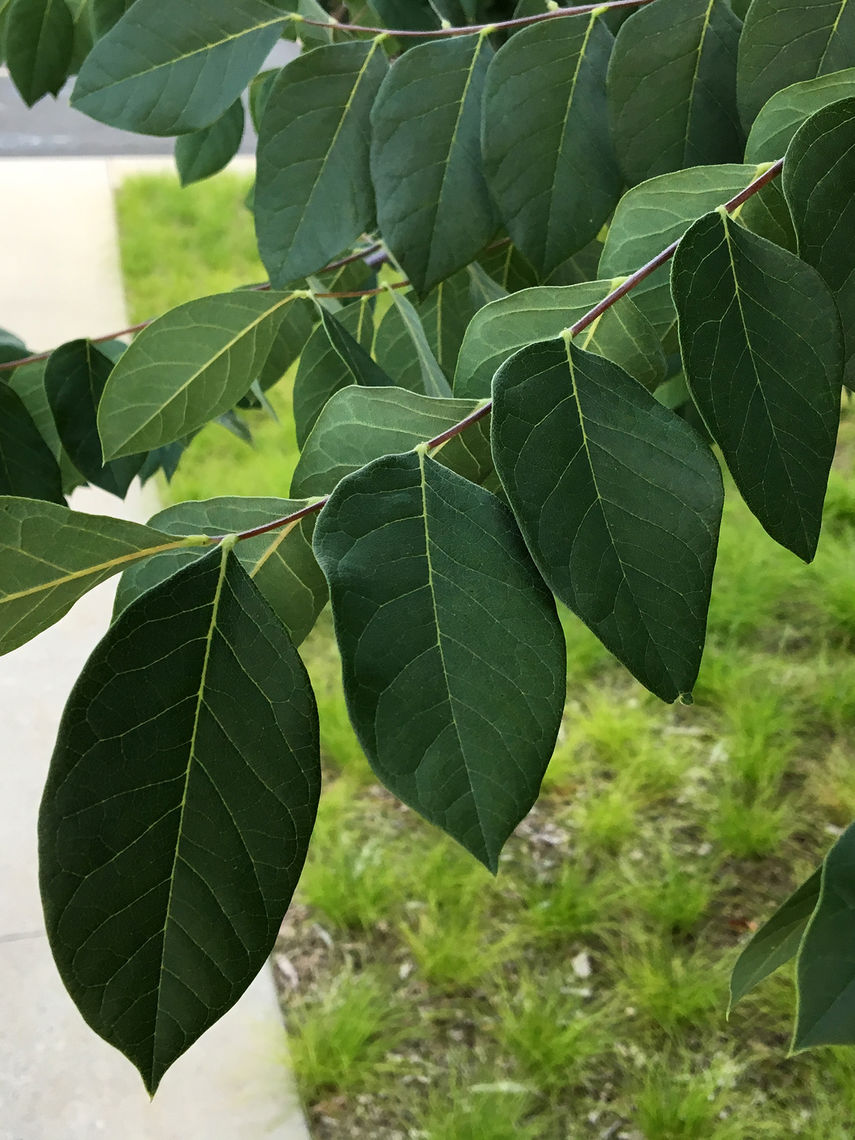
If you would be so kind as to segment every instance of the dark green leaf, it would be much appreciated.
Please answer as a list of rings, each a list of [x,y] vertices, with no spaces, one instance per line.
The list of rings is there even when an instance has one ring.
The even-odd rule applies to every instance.
[[[514,243],[544,277],[593,239],[611,213],[621,193],[623,181],[611,148],[604,81],[614,38],[599,16],[592,13],[589,17],[545,22],[525,28],[510,38],[490,63],[484,99],[484,165],[490,189]]]
[[[263,71],[252,80],[249,89],[249,103],[251,119],[256,133],[260,130],[261,121],[274,85],[280,73],[280,67]]]
[[[468,329],[459,356],[453,392],[459,397],[489,397],[492,378],[499,366],[520,348],[538,341],[558,336],[588,312],[611,291],[612,282],[598,281],[563,287],[547,286],[524,290],[485,306],[474,317]],[[629,297],[624,297],[579,337],[580,345],[619,363],[648,387],[654,387],[665,376],[665,358],[657,335]]]
[[[269,956],[301,871],[315,817],[320,786],[317,713],[308,677],[282,626],[226,545],[143,595],[124,612],[90,657],[66,707],[46,786],[39,822],[40,883],[50,944],[62,978],[86,1021],[136,1065],[152,1094],[170,1065],[237,1001]]]
[[[65,83],[71,61],[74,42],[74,21],[66,0],[13,0],[7,18],[5,36],[5,53],[10,74],[24,101],[31,107],[46,94],[56,95]]]
[[[765,103],[779,91],[797,82],[855,66],[855,6],[848,0],[815,0],[807,4],[802,0],[753,0],[746,17],[739,50],[738,91],[740,112],[747,128],[751,124]]]
[[[776,93],[764,106],[753,124],[746,146],[746,162],[773,162],[784,155],[795,133],[806,119],[831,103],[855,95],[855,67],[792,85]]]
[[[82,595],[111,576],[123,571],[132,563],[169,549],[202,544],[201,539],[180,539],[131,522],[71,511],[55,504],[23,498],[0,498],[0,654],[15,649],[60,619]]]
[[[142,467],[145,457],[141,454],[104,463],[96,419],[97,408],[113,365],[112,361],[89,340],[77,340],[64,345],[53,352],[47,364],[44,381],[48,400],[61,443],[74,465],[88,481],[124,499],[133,480]]]
[[[494,871],[503,844],[534,803],[554,745],[565,697],[564,640],[552,601],[530,560],[510,514],[497,498],[419,453],[382,458],[343,480],[322,512],[315,531],[315,551],[329,582],[349,712],[360,740],[378,777],[400,798],[450,834]]]
[[[794,253],[797,252],[797,241],[790,212],[784,196],[780,178],[768,184],[744,203],[735,217],[750,230]]]
[[[354,382],[352,373],[332,344],[324,324],[320,323],[311,334],[301,354],[293,391],[293,411],[298,445],[302,448],[311,429],[326,402],[336,391]],[[344,308],[338,315],[339,324],[360,343],[370,342],[373,335],[373,324],[368,304]]]
[[[520,289],[532,287],[540,283],[537,273],[528,261],[508,239],[503,242],[497,242],[493,248],[489,248],[479,256],[479,263],[486,273],[495,280],[507,292],[513,292]]]
[[[497,222],[482,168],[480,134],[483,89],[491,50],[484,36],[472,35],[418,45],[399,59],[384,80],[372,112],[371,168],[377,195],[377,215],[382,235],[420,296],[467,264],[480,252],[494,234]]]
[[[91,8],[95,33],[98,38],[106,34],[131,6],[136,0],[92,0]]]
[[[288,306],[296,300],[294,294],[238,291],[188,302],[165,314],[141,333],[120,360],[107,382],[98,413],[98,426],[107,459],[151,449],[182,438],[233,407],[246,392],[268,358]]]
[[[797,962],[797,982],[798,998],[796,1023],[792,1048],[796,1051],[820,1045],[855,1044],[855,887],[855,824],[842,834],[827,855],[823,863],[819,898],[800,945]]]
[[[374,219],[374,196],[369,167],[369,113],[387,69],[386,58],[378,40],[324,46],[298,57],[283,68],[269,95],[259,136],[255,212],[259,251],[275,287],[283,286],[318,270],[371,226]]]
[[[116,127],[152,135],[170,135],[190,132],[209,126],[233,104],[255,74],[278,39],[285,16],[282,8],[265,0],[196,0],[192,3],[165,3],[160,0],[138,0],[97,43],[81,68],[71,101],[83,113]]]
[[[351,334],[340,320],[322,308],[320,311],[322,324],[328,338],[335,351],[339,356],[350,377],[350,383],[368,386],[392,386],[393,381],[373,359],[360,343],[359,339]]]
[[[524,348],[500,368],[494,380],[493,451],[496,468],[534,559],[555,595],[576,613],[643,684],[667,702],[692,692],[701,659],[723,499],[722,477],[714,457],[691,428],[671,413],[616,364],[579,349],[568,337]]]
[[[26,357],[28,353],[27,347],[18,337],[4,329],[0,329],[0,363],[6,363]],[[10,373],[7,371],[5,377],[8,381]]]
[[[695,165],[734,162],[742,155],[743,138],[736,106],[736,69],[740,24],[724,0],[656,0],[655,4],[637,10],[620,28],[609,68],[608,85],[614,143],[619,162],[630,184],[664,173]]]
[[[816,907],[820,894],[821,872],[820,867],[785,901],[754,935],[742,951],[732,972],[730,986],[730,1009],[761,982],[796,955],[807,924]]]
[[[262,391],[266,391],[280,380],[300,355],[312,331],[317,314],[314,303],[307,299],[297,299],[286,308],[268,356],[259,372],[258,381]]]
[[[0,495],[14,495],[60,503],[64,502],[61,473],[55,457],[19,396],[10,385],[0,379]]]
[[[794,255],[742,228],[721,209],[699,220],[683,238],[673,263],[672,290],[679,317],[680,344],[689,388],[707,426],[720,448],[744,500],[771,536],[808,562],[813,558],[819,535],[825,491],[838,428],[843,366],[842,332],[833,298],[819,274]]]
[[[55,459],[59,463],[63,484],[63,489],[66,494],[85,481],[83,477],[72,464],[60,441],[48,400],[45,385],[46,361],[39,361],[18,368],[8,376],[9,385],[19,396],[42,437],[50,449]]]
[[[681,236],[695,220],[729,200],[754,179],[759,172],[755,166],[725,165],[713,167],[699,167],[660,176],[632,189],[621,199],[609,229],[599,266],[599,277],[608,278],[631,274]],[[666,333],[676,317],[670,294],[668,266],[663,266],[638,285],[632,293],[635,303],[662,336]]]
[[[181,184],[186,185],[205,179],[221,171],[231,160],[239,150],[243,136],[245,123],[245,114],[242,100],[238,99],[222,116],[209,126],[176,139],[175,158]]]
[[[843,324],[846,361],[844,379],[851,388],[855,383],[855,244],[852,237],[855,224],[855,98],[849,98],[833,104],[813,115],[796,133],[787,153],[783,179],[784,190],[797,230],[799,255],[818,270],[834,294]]]
[[[293,478],[292,495],[319,496],[331,492],[343,477],[382,456],[407,451],[438,436],[468,416],[478,405],[480,401],[432,398],[398,388],[366,388],[351,386],[338,391],[324,407],[305,444]],[[493,472],[489,441],[477,424],[445,444],[436,454],[436,460],[476,483],[483,483]]]
[[[290,528],[284,528],[238,543],[235,552],[242,565],[287,630],[295,645],[300,644],[312,629],[328,598],[326,582],[315,560],[311,545],[315,519],[312,514]],[[307,506],[306,500],[263,498],[236,498],[222,497],[203,501],[189,501],[169,507],[152,517],[148,525],[166,534],[185,535],[189,533],[215,536],[246,531],[289,516]],[[118,614],[144,592],[172,575],[188,563],[205,555],[205,548],[193,547],[170,551],[134,565],[123,574],[117,590],[114,613]]]
[[[410,347],[410,357],[414,356],[418,371],[418,383],[413,389],[428,396],[441,397],[451,396],[451,388],[432,351],[417,311],[406,297],[398,290],[389,290],[389,295],[392,301],[392,308],[407,337]],[[407,387],[396,378],[399,387]],[[388,313],[383,323],[390,317]]]
[[[139,473],[140,483],[144,484],[158,473],[162,472],[167,482],[171,481],[177,469],[180,459],[187,447],[187,441],[178,441],[149,452]]]

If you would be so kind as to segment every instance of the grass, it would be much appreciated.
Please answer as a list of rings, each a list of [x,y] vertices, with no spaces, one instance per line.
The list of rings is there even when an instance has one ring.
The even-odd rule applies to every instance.
[[[855,477],[855,424],[847,419],[829,489],[826,523],[816,562],[807,568],[768,539],[731,490],[728,497],[704,663],[692,708],[661,706],[634,683],[575,618],[563,615],[568,651],[568,698],[561,735],[538,805],[508,844],[496,879],[377,787],[347,721],[327,616],[303,647],[319,702],[326,784],[312,852],[278,947],[294,968],[283,996],[295,1070],[317,1140],[584,1140],[618,1136],[644,1140],[849,1140],[855,1115],[855,1052],[839,1049],[787,1058],[792,991],[786,970],[749,996],[725,1022],[728,973],[744,937],[812,868],[838,829],[855,817],[855,658]],[[182,192],[169,180],[133,180],[119,194],[123,260],[132,314],[141,318],[195,296],[259,278],[240,182],[222,179]],[[230,494],[285,494],[297,452],[288,418],[288,379],[273,392],[281,423],[250,415],[256,446],[250,450],[216,426],[199,434],[168,492],[176,498]]]

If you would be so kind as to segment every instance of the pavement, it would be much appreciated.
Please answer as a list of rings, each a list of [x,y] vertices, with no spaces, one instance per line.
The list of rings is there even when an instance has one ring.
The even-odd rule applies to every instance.
[[[279,1140],[308,1140],[309,1135],[287,1067],[287,1045],[269,970],[265,969],[233,1010],[173,1066],[152,1104],[131,1064],[85,1026],[58,978],[46,941],[37,886],[36,825],[38,806],[62,708],[84,661],[109,623],[114,581],[87,595],[64,620],[18,651],[0,659],[0,878],[0,1140]],[[127,325],[118,261],[112,187],[123,172],[150,162],[138,160],[22,158],[0,161],[0,211],[5,236],[0,250],[0,325],[16,333],[34,349],[46,349],[76,336],[104,334]],[[144,519],[157,507],[137,488],[126,503],[91,488],[74,493],[74,508]],[[0,155],[18,128],[3,111],[4,93],[0,89]],[[82,149],[83,128],[68,128]]]

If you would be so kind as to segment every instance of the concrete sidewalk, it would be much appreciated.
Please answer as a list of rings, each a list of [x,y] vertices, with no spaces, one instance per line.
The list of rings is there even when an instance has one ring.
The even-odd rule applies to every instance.
[[[238,1005],[173,1067],[152,1104],[131,1064],[85,1026],[58,978],[45,937],[37,886],[36,823],[38,806],[61,712],[70,689],[91,649],[108,626],[114,581],[87,595],[63,621],[14,653],[0,659],[0,871],[3,887],[0,896],[0,1140],[258,1140],[309,1140],[288,1072],[284,1032],[269,971],[265,970]],[[118,262],[111,182],[116,173],[107,161],[34,159],[0,161],[0,216],[4,221],[4,241],[0,256],[0,325],[19,335],[34,349],[46,349],[72,338],[109,332],[127,325]],[[110,495],[87,489],[75,494],[74,508],[143,519],[155,506],[138,493],[125,504]]]

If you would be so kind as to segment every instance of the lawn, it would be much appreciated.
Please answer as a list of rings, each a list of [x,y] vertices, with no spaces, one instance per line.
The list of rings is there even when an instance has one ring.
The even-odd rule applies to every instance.
[[[844,422],[817,560],[807,568],[768,539],[731,491],[728,498],[704,664],[692,707],[662,705],[634,682],[575,618],[564,615],[569,660],[568,696],[561,736],[537,806],[509,843],[497,879],[377,787],[347,723],[327,618],[304,646],[319,700],[326,781],[313,849],[274,957],[290,1038],[292,1060],[317,1140],[612,1140],[754,1140],[791,1137],[851,1140],[855,1118],[855,1050],[833,1049],[786,1058],[794,993],[786,969],[726,1017],[728,972],[747,933],[807,874],[855,811],[855,588],[855,421]],[[226,177],[181,192],[173,179],[132,179],[118,201],[126,288],[133,317],[139,320],[184,300],[264,277],[252,251],[251,222],[241,204],[248,185]],[[196,437],[166,495],[177,500],[225,494],[286,494],[296,457],[287,378],[272,393],[280,421],[251,412],[252,449],[215,425]]]

